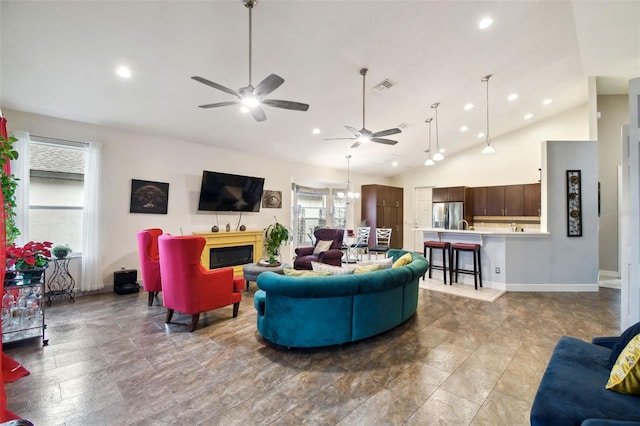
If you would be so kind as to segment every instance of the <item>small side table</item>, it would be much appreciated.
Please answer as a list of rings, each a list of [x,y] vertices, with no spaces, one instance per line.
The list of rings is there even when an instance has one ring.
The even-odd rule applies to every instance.
[[[64,258],[51,258],[50,261],[53,265],[53,273],[47,283],[47,291],[45,295],[47,298],[47,305],[51,306],[53,299],[57,297],[63,297],[68,296],[72,302],[75,302],[75,280],[69,270],[69,264],[72,259],[79,258],[79,255],[71,255]]]
[[[284,268],[290,268],[291,265],[284,263],[278,266],[262,266],[257,263],[251,263],[243,266],[243,275],[246,282],[246,291],[249,291],[250,281],[256,282],[258,276],[262,273],[268,271],[274,272],[283,275],[284,273]]]

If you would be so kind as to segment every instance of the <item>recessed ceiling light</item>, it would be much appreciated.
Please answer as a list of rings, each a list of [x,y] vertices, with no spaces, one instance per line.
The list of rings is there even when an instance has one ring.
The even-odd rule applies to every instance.
[[[552,99],[546,99],[543,101],[543,105],[545,105],[545,106],[550,104],[552,103]]]
[[[493,22],[493,19],[489,17],[484,17],[479,23],[479,29],[483,30],[491,26]]]
[[[464,110],[467,111],[468,111],[474,108],[474,105],[472,103],[468,103],[464,105]]]
[[[393,161],[392,164],[393,167],[397,167],[398,166],[398,162],[397,161]]]
[[[530,113],[526,113],[528,114],[525,114],[524,119],[527,120],[531,119],[533,116],[534,115]]]
[[[468,129],[468,127],[466,126],[461,126],[460,129],[461,132],[466,132]]]
[[[121,66],[117,68],[116,73],[119,76],[123,78],[127,78],[127,79],[132,77],[132,74],[129,68],[125,66]]]
[[[518,99],[518,94],[514,93],[508,96],[508,101],[513,101],[517,99]]]
[[[318,128],[314,128],[312,131],[313,134],[316,135],[321,133],[321,130]]]
[[[243,105],[242,107],[241,105],[240,111],[243,113],[248,113],[250,111],[249,107]]]
[[[483,138],[485,137],[485,133],[481,132],[479,133],[478,133],[477,137],[479,138]]]

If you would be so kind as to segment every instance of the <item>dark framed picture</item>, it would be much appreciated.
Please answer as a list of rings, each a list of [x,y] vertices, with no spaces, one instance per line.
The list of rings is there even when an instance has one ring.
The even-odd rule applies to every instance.
[[[132,179],[131,190],[130,213],[165,214],[167,214],[168,202],[169,183],[156,182]]]
[[[567,170],[567,199],[568,237],[582,237],[582,223],[581,219],[582,215],[581,204],[581,170]]]

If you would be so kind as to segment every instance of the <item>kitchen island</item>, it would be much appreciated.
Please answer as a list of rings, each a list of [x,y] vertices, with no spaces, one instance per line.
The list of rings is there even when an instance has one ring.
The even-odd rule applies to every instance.
[[[519,232],[504,231],[499,229],[463,230],[432,228],[413,228],[412,231],[422,233],[424,241],[431,240],[458,243],[481,244],[481,252],[483,287],[511,291],[598,291],[597,274],[589,279],[577,281],[574,268],[566,268],[557,262],[557,250],[564,250],[555,243],[550,233],[533,231]],[[460,259],[460,268],[473,269],[472,257],[462,255]],[[473,277],[460,275],[458,282],[473,285]],[[440,251],[434,251],[434,264],[441,265],[442,261]],[[569,264],[580,264],[580,259],[569,259]],[[433,270],[434,278],[441,278],[441,272]],[[564,257],[571,256],[571,253],[562,252]]]

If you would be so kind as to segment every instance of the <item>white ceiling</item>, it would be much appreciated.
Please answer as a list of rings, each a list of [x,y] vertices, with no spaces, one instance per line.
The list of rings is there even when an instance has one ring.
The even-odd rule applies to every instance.
[[[447,155],[484,142],[476,136],[486,128],[486,87],[480,80],[485,74],[494,74],[490,82],[491,134],[492,138],[587,102],[587,78],[596,75],[600,93],[625,93],[627,79],[640,76],[640,1],[327,1],[259,0],[253,12],[253,85],[274,72],[285,79],[285,83],[267,98],[290,100],[311,104],[308,113],[265,107],[268,120],[259,124],[235,106],[201,110],[197,105],[232,100],[232,96],[189,79],[198,75],[235,90],[248,84],[248,11],[239,0],[215,1],[1,1],[0,107],[8,108],[268,155],[278,154],[291,160],[345,170],[347,154],[352,154],[351,171],[390,176],[424,163],[428,141],[425,119],[434,115],[430,105],[438,101],[439,140]],[[400,141],[394,146],[371,144],[350,150],[351,141],[323,141],[323,138],[350,137],[345,125],[362,128],[362,67],[367,67],[366,127],[373,132],[402,125],[403,133],[388,137]],[[118,79],[113,70],[122,63],[132,67],[133,79]],[[387,77],[397,85],[379,93],[371,88]],[[494,25],[480,32],[477,22],[485,16],[493,17]],[[510,103],[505,98],[514,91],[520,98]],[[462,111],[468,101],[476,106],[470,112]],[[535,115],[529,122],[522,119],[526,112]],[[310,133],[315,126],[323,130],[319,136]],[[541,106],[546,97],[554,100],[549,106]],[[466,134],[459,131],[462,125],[470,127]],[[435,146],[435,126],[431,139]]]

